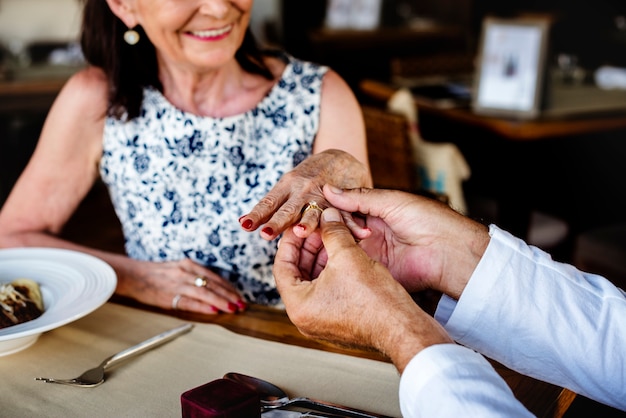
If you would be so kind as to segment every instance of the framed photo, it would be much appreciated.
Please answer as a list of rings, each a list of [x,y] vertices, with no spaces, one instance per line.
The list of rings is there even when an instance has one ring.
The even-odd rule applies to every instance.
[[[505,19],[486,17],[483,22],[476,72],[472,108],[475,113],[498,116],[506,116],[523,119],[536,118],[541,112],[544,93],[544,83],[546,68],[546,60],[550,23],[549,19],[533,18],[525,18]]]
[[[369,30],[375,29],[379,26],[382,6],[382,0],[329,0],[327,4],[327,8],[325,26],[331,29],[346,29]]]

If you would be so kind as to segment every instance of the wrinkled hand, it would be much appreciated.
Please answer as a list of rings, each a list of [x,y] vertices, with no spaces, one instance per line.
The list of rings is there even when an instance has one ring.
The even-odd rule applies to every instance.
[[[264,239],[271,240],[275,238],[293,224],[296,235],[303,238],[309,236],[318,226],[321,210],[309,210],[303,213],[306,206],[309,202],[314,201],[323,209],[330,206],[326,201],[322,192],[324,184],[331,183],[343,188],[368,187],[371,183],[370,175],[366,167],[348,153],[338,150],[326,150],[308,158],[291,171],[285,174],[269,193],[258,202],[250,212],[239,219],[242,228],[248,231],[253,231],[261,227],[261,235]],[[348,213],[344,213],[346,221],[355,235],[360,237],[363,233],[359,226]]]
[[[488,228],[458,213],[443,203],[423,197],[398,191],[367,189],[342,190],[327,185],[324,189],[324,194],[330,204],[339,209],[350,212],[356,212],[366,215],[366,223],[371,235],[359,243],[366,253],[389,269],[393,277],[401,283],[408,292],[414,292],[429,288],[435,289],[458,299],[485,250],[489,241]]]
[[[179,261],[167,262],[154,262],[131,260],[128,269],[128,276],[119,278],[117,293],[137,300],[143,303],[167,309],[173,309],[173,299],[180,294],[175,309],[208,314],[215,314],[221,312],[234,313],[246,309],[246,304],[243,299],[230,283],[206,268],[188,259]],[[195,282],[196,278],[202,278],[206,279],[206,285],[199,287]]]
[[[391,275],[383,265],[371,259],[356,243],[350,231],[342,221],[338,210],[331,208],[324,211],[321,222],[321,233],[317,232],[304,239],[298,237],[291,231],[287,231],[281,240],[274,264],[274,275],[288,314],[292,321],[304,335],[344,345],[375,349],[390,357],[400,371],[418,351],[432,344],[453,342],[436,321],[420,309],[408,293]]]

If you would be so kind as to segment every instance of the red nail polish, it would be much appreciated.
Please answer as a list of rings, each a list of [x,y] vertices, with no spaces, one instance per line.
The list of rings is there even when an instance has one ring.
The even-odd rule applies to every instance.
[[[231,302],[229,302],[228,305],[228,310],[232,312],[238,311],[237,310],[238,306],[235,304]]]
[[[238,300],[237,305],[240,310],[245,310],[247,308],[247,304],[243,301],[239,301]]]
[[[262,233],[263,232],[268,235],[273,235],[274,233],[273,229],[270,227],[266,227],[262,229]]]
[[[252,226],[253,222],[249,219],[248,219],[243,222],[242,227],[245,229],[250,229]]]

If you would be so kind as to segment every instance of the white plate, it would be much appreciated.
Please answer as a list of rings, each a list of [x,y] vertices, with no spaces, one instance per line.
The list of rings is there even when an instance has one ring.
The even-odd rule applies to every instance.
[[[95,257],[79,252],[61,249],[43,248],[15,248],[0,250],[0,282],[5,283],[21,277],[32,279],[39,283],[44,303],[44,312],[39,318],[20,324],[0,329],[0,356],[11,354],[22,350],[34,344],[42,333],[74,321],[92,312],[105,303],[114,293],[117,280],[114,270],[105,262]]]

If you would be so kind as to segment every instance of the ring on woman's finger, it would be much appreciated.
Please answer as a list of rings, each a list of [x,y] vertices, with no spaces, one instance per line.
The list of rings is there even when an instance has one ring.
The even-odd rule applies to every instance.
[[[320,207],[317,203],[318,202],[311,200],[313,201],[309,201],[308,203],[304,208],[302,212],[302,215],[306,214],[309,210],[316,210],[320,212],[320,213],[323,212],[323,208]]]
[[[206,287],[208,283],[206,279],[206,278],[199,276],[194,279],[194,285],[197,287]]]
[[[173,297],[172,302],[172,304],[171,305],[173,310],[178,310],[178,304],[182,296],[181,294],[177,294]]]

